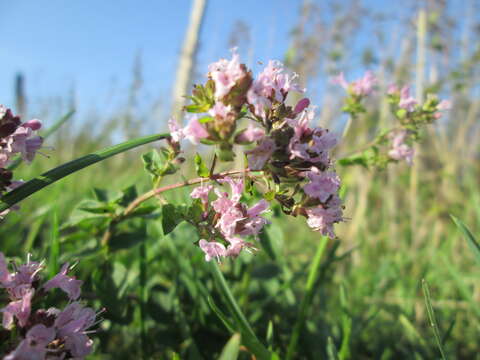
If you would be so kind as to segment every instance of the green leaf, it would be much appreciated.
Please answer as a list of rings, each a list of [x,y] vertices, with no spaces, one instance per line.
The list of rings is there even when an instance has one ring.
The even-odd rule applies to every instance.
[[[206,178],[209,177],[209,170],[206,164],[202,158],[197,152],[194,158],[194,159],[194,160],[196,172],[198,176]]]
[[[181,212],[177,210],[177,208],[172,204],[167,204],[162,207],[162,223],[163,231],[164,235],[166,235],[173,231],[179,223],[183,222],[183,217],[181,216]]]
[[[467,241],[468,245],[473,253],[477,262],[480,264],[480,245],[477,241],[474,236],[465,224],[460,220],[454,216],[450,215],[452,219],[456,225],[460,230]]]
[[[79,210],[90,213],[95,214],[107,214],[115,212],[116,207],[112,204],[99,202],[94,200],[83,200],[77,207]]]
[[[240,343],[241,337],[239,333],[235,333],[228,342],[223,349],[221,354],[219,358],[219,360],[235,360],[238,358],[240,347]]]
[[[113,156],[132,149],[139,146],[149,143],[167,138],[170,134],[159,134],[142,137],[100,150],[64,164],[46,172],[39,176],[27,182],[15,189],[0,197],[0,212],[4,211],[22,200],[59,180],[84,168]]]
[[[101,202],[107,202],[109,198],[108,191],[104,189],[94,188],[93,189],[94,195],[97,200]]]
[[[142,160],[144,165],[144,169],[148,172],[154,176],[158,176],[159,175],[159,171],[162,166],[162,162],[157,150],[153,149],[148,152],[142,155]]]
[[[214,120],[213,117],[209,116],[204,116],[206,117],[203,117],[198,120],[200,124],[201,123],[206,123],[210,122]]]
[[[117,200],[115,202],[120,205],[124,207],[126,207],[138,197],[138,193],[135,185],[133,185],[128,187],[122,191],[122,196]]]

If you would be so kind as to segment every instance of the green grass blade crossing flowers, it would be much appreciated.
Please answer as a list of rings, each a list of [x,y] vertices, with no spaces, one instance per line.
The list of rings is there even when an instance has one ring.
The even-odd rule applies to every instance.
[[[0,212],[9,208],[27,197],[49,185],[63,178],[84,168],[113,156],[132,149],[139,146],[167,138],[170,135],[167,133],[142,137],[124,142],[120,144],[103,149],[84,156],[75,160],[66,163],[46,172],[4,195],[0,199]]]

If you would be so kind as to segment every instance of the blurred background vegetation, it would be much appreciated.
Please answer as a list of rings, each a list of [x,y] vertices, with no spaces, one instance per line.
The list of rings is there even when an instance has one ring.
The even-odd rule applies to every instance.
[[[328,78],[342,70],[353,76],[369,67],[378,75],[380,94],[392,83],[411,84],[424,95],[432,91],[452,100],[453,106],[447,115],[425,132],[412,168],[402,164],[383,170],[356,168],[338,168],[345,187],[346,222],[337,226],[338,240],[329,241],[295,359],[327,359],[327,340],[331,338],[342,359],[428,359],[441,357],[428,321],[420,280],[428,281],[445,351],[453,359],[479,359],[480,307],[479,267],[449,215],[462,219],[476,235],[480,229],[480,114],[480,4],[476,1],[450,1],[438,0],[405,2],[405,14],[395,28],[383,26],[394,14],[384,14],[376,10],[375,3],[345,0],[341,1],[298,1],[298,19],[288,38],[289,47],[282,60],[291,70],[298,73],[318,107],[318,125],[341,133],[346,119],[341,113],[342,90],[328,84]],[[110,255],[97,251],[102,220],[76,207],[83,199],[95,199],[94,188],[117,192],[134,184],[139,194],[152,187],[139,158],[145,147],[105,161],[64,180],[22,202],[20,211],[11,213],[1,225],[1,249],[6,255],[23,257],[26,251],[48,260],[51,247],[59,234],[60,262],[79,260],[78,277],[85,280],[84,293],[89,304],[106,308],[93,359],[113,359],[216,358],[231,336],[208,304],[212,300],[220,309],[225,305],[199,249],[192,243],[198,239],[192,229],[184,223],[168,236],[162,235],[160,213],[154,212],[145,219],[134,219],[126,223],[124,235],[112,239]],[[243,254],[237,261],[222,264],[226,279],[259,339],[284,355],[304,292],[308,269],[320,237],[309,230],[302,219],[291,219],[272,211],[271,224],[262,236],[262,250],[254,255]],[[21,165],[16,178],[28,179],[57,165],[121,140],[150,132],[151,110],[137,109],[142,93],[142,64],[138,59],[133,67],[129,94],[112,116],[83,110],[72,126],[67,123],[47,141],[46,157],[39,156],[31,166]],[[371,97],[367,112],[356,120],[336,150],[337,159],[366,144],[376,131],[393,125],[383,98]],[[53,123],[56,115],[77,106],[69,96],[59,95],[57,103],[48,102],[28,109],[23,82],[28,80],[19,75],[14,85],[17,110]],[[225,47],[240,45],[242,54],[249,54],[250,28],[239,18]],[[185,42],[184,49],[190,46],[189,61],[179,62],[187,73],[187,87],[207,71],[194,62],[197,44]],[[189,202],[189,189],[165,195],[173,203]],[[451,7],[462,8],[463,18],[452,17]],[[181,176],[193,176],[193,169],[184,168]],[[424,13],[424,27],[418,25]],[[195,31],[201,29],[201,15]],[[354,42],[361,33],[364,40]],[[166,127],[164,122],[153,131]]]

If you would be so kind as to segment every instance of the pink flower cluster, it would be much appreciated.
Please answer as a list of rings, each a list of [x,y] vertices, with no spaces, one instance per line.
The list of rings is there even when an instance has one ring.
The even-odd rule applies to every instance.
[[[199,242],[200,248],[204,251],[206,260],[209,261],[214,257],[218,260],[222,257],[234,257],[238,256],[242,249],[254,249],[253,244],[244,240],[243,238],[249,236],[257,237],[264,225],[269,222],[260,215],[267,210],[269,205],[267,201],[262,200],[250,208],[245,204],[240,201],[244,188],[243,180],[226,177],[219,182],[230,184],[231,193],[222,191],[218,188],[211,185],[203,185],[193,190],[191,194],[191,198],[201,199],[205,211],[204,216],[205,219],[214,219],[208,223],[209,228],[210,242],[202,238]],[[215,201],[209,202],[209,195],[213,189],[217,197]],[[215,241],[220,238],[222,242]],[[226,247],[223,243],[227,243]]]
[[[33,135],[35,131],[41,129],[41,122],[35,118],[22,124],[19,117],[13,115],[10,109],[8,109],[2,105],[0,105],[0,168],[4,168],[9,162],[12,156],[19,153],[25,161],[32,161],[37,151],[41,146],[43,141],[41,137]]]
[[[59,273],[42,286],[40,273],[43,269],[42,263],[32,261],[28,258],[27,263],[19,266],[14,266],[14,271],[10,272],[4,255],[0,252],[0,286],[7,292],[10,302],[0,310],[3,314],[3,327],[8,330],[19,327],[25,335],[11,352],[5,356],[3,360],[26,359],[65,359],[69,358],[82,359],[92,352],[93,341],[87,336],[88,330],[95,324],[96,312],[90,308],[86,307],[76,300],[80,297],[82,281],[66,274],[69,270],[69,263],[65,264]],[[58,287],[66,293],[70,301],[64,310],[53,308],[32,310],[33,305],[49,291]]]
[[[297,75],[288,73],[280,62],[271,60],[255,79],[241,62],[235,52],[231,60],[222,59],[209,67],[208,82],[203,86],[196,86],[191,97],[194,104],[186,107],[187,111],[207,113],[202,117],[192,116],[188,124],[181,129],[173,120],[169,122],[172,140],[177,143],[186,137],[193,143],[203,142],[217,145],[222,151],[231,150],[234,144],[253,146],[245,151],[250,171],[263,171],[266,180],[282,185],[282,192],[273,196],[286,214],[305,216],[310,227],[325,235],[335,237],[333,225],[343,220],[342,203],[338,196],[340,181],[333,168],[333,162],[330,158],[330,151],[337,143],[337,137],[325,128],[310,126],[315,116],[309,98],[302,98],[294,107],[286,104],[290,91],[301,93],[305,92],[296,81]],[[203,232],[199,244],[207,259],[236,256],[245,248],[253,248],[252,244],[242,240],[243,236],[256,236],[267,222],[260,214],[266,210],[268,204],[264,199],[250,209],[239,201],[243,188],[243,182],[225,178],[232,188],[231,195],[215,188],[217,199],[210,204],[209,195],[214,188],[208,184],[194,190],[191,195],[201,200],[205,210],[205,220],[210,223],[209,232]],[[362,96],[372,92],[376,80],[372,73],[367,73],[365,77],[347,86],[353,91]],[[239,131],[235,131],[239,121],[248,121],[248,125]],[[234,156],[224,156],[228,160]]]
[[[398,161],[405,160],[409,165],[413,165],[414,149],[405,143],[408,134],[407,130],[400,130],[390,134],[390,138],[392,142],[392,147],[387,154],[393,159]]]
[[[350,83],[347,82],[344,76],[343,72],[338,75],[332,79],[332,83],[339,85],[349,92],[356,96],[367,96],[371,94],[377,82],[375,75],[371,71],[367,71],[362,78],[356,80]]]
[[[277,61],[269,61],[268,65],[252,84],[247,94],[247,99],[249,104],[253,110],[252,112],[259,117],[265,117],[265,111],[272,108],[273,102],[283,103],[285,101],[287,94],[291,91],[302,92],[306,91],[293,81],[298,77],[295,73],[293,76],[286,74],[282,64]]]
[[[13,181],[13,175],[11,171],[5,168],[11,163],[12,158],[19,153],[23,160],[28,162],[32,161],[36,153],[42,145],[43,141],[41,137],[35,135],[35,132],[41,128],[41,121],[34,119],[21,124],[20,116],[14,116],[11,110],[0,104],[0,196],[3,192],[12,190],[22,183],[18,181]],[[0,213],[0,218],[7,214],[8,210]]]

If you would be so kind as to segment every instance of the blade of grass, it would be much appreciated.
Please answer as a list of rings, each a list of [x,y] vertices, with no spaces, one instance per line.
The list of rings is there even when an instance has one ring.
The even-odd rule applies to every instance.
[[[305,322],[305,319],[311,304],[314,292],[314,286],[318,278],[321,261],[328,242],[328,237],[322,237],[320,241],[312,263],[310,269],[305,289],[305,293],[300,306],[298,315],[293,330],[289,345],[288,347],[286,359],[290,360],[294,358],[295,353],[299,337]]]
[[[342,282],[340,285],[340,301],[342,309],[341,324],[342,322],[342,333],[343,337],[338,356],[342,360],[349,359],[351,355],[350,352],[350,341],[352,326],[352,320],[349,314],[347,313],[348,307],[347,293],[346,292],[345,286]]]
[[[23,251],[25,253],[29,253],[31,250],[33,246],[34,241],[38,234],[45,219],[45,215],[41,215],[33,221],[29,229],[28,235],[26,239],[24,244]]]
[[[443,348],[442,342],[439,329],[431,302],[431,298],[428,285],[424,278],[422,280],[422,286],[428,315],[430,324],[433,330],[435,339],[443,360],[447,360],[447,358]]]
[[[224,297],[228,307],[241,333],[245,344],[249,349],[258,359],[263,360],[271,359],[272,355],[259,340],[242,312],[229,288],[217,263],[212,260],[212,271],[220,292]]]
[[[41,136],[45,139],[49,137],[53,134],[66,122],[74,115],[75,111],[76,110],[72,109],[55,122],[54,124],[42,133],[41,132]]]
[[[0,197],[0,212],[5,210],[27,197],[49,185],[63,178],[84,168],[113,156],[142,145],[166,138],[170,135],[167,133],[142,137],[100,150],[96,152],[86,155],[78,159],[68,162],[48,171]]]
[[[240,334],[236,333],[231,338],[228,342],[223,349],[221,354],[219,358],[219,360],[235,360],[238,358],[240,347],[240,342],[241,338]]]
[[[54,125],[49,128],[44,132],[40,135],[44,138],[42,139],[46,139],[49,137],[59,129],[65,122],[71,118],[71,117],[75,112],[75,110],[71,110],[54,123]],[[18,155],[13,160],[6,168],[9,170],[13,170],[18,167],[21,163],[22,161],[22,157]]]
[[[334,343],[331,337],[328,337],[327,344],[327,355],[329,360],[339,360],[338,353]]]
[[[48,265],[50,278],[52,278],[58,273],[59,269],[59,257],[60,251],[59,232],[58,217],[57,212],[55,207],[52,213],[53,213],[52,218],[51,239],[50,246],[49,263]]]
[[[460,220],[454,216],[450,215],[456,226],[459,228],[467,242],[475,257],[476,261],[480,264],[480,245],[477,241],[474,236],[465,224]]]

